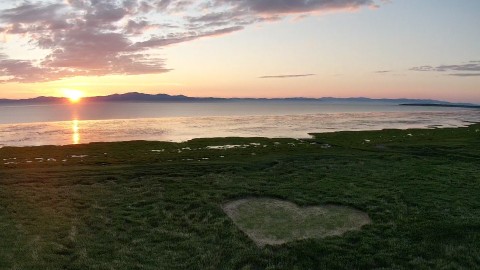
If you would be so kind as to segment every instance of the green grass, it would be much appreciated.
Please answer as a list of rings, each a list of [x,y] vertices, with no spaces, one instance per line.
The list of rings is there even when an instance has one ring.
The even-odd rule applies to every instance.
[[[345,132],[316,135],[315,139],[308,140],[248,138],[199,139],[184,143],[148,142],[104,143],[59,147],[0,148],[0,269],[370,269],[374,268],[407,269],[474,269],[480,266],[480,124],[466,128],[422,130],[391,130],[371,132]],[[224,203],[247,197],[266,197],[287,200],[301,207],[330,204],[349,206],[367,213],[373,222],[361,229],[339,236],[290,242],[283,245],[259,247],[223,212]],[[226,144],[249,146],[243,148],[216,150],[205,147]]]

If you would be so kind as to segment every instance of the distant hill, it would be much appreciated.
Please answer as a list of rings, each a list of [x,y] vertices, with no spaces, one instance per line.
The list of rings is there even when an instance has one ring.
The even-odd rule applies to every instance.
[[[444,101],[425,99],[374,99],[362,97],[350,98],[336,98],[332,97],[314,98],[295,97],[293,98],[228,98],[202,97],[190,97],[182,95],[154,94],[149,94],[134,92],[102,96],[87,97],[82,100],[88,102],[227,102],[250,101],[260,101],[264,102],[273,101],[277,101],[318,102],[332,104],[345,104],[349,103],[376,104],[411,105],[424,106],[428,105],[437,106],[447,105],[452,106],[476,106],[475,104],[461,103],[452,103]],[[23,104],[27,105],[44,104],[54,104],[65,103],[69,102],[66,98],[42,96],[30,99],[0,99],[0,105],[10,105]]]
[[[0,104],[39,104],[54,103],[58,103],[66,101],[67,100],[63,98],[51,97],[47,97],[42,96],[38,97],[29,99],[0,99]]]
[[[134,92],[122,94],[115,94],[106,96],[102,96],[90,97],[84,99],[87,100],[101,102],[154,102],[177,101],[194,101],[196,98],[188,97],[183,95],[179,95],[157,94],[156,95]]]

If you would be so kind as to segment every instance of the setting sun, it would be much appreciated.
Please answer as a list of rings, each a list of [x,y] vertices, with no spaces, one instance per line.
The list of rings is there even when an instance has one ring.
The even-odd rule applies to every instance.
[[[83,97],[83,93],[81,91],[77,90],[69,89],[65,89],[64,91],[63,89],[64,95],[64,96],[70,100],[70,102],[74,103],[78,103],[81,99]]]

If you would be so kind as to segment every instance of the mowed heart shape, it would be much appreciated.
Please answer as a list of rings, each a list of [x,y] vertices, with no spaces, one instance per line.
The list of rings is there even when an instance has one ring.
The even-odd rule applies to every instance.
[[[287,242],[311,238],[323,238],[329,236],[337,236],[353,230],[358,230],[365,225],[371,223],[371,220],[367,214],[361,211],[348,207],[333,205],[316,206],[306,207],[300,207],[293,203],[286,201],[268,198],[247,198],[229,202],[222,207],[225,212],[241,230],[249,236],[257,245],[261,247],[265,245],[279,245]]]

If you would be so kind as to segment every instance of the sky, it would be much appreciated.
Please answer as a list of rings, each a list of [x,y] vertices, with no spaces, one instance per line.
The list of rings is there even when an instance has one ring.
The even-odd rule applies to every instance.
[[[423,98],[480,103],[480,1],[472,0],[206,0],[131,0],[111,1],[89,0],[23,1],[1,1],[0,6],[0,98],[27,98],[39,96],[62,96],[66,90],[80,90],[87,96],[132,92],[179,94],[198,97],[332,97],[409,98]]]

